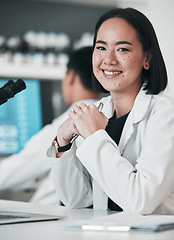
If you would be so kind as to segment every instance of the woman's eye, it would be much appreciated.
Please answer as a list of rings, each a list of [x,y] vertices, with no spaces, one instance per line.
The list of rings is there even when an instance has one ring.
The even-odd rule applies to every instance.
[[[100,50],[104,50],[106,49],[102,46],[98,46],[97,48],[96,46],[96,49]]]
[[[120,48],[116,51],[123,52],[131,51],[129,49],[125,48]]]

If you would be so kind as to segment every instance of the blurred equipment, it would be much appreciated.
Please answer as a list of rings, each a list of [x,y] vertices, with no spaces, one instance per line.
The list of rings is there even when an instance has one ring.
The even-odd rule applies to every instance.
[[[27,91],[23,91],[15,96],[12,101],[8,101],[4,104],[0,106],[0,157],[2,157],[15,153],[19,152],[25,145],[28,140],[42,128],[42,106],[40,90],[40,81],[33,79],[24,79],[26,85]],[[6,83],[6,79],[0,79],[0,88]],[[48,115],[51,113],[47,110]],[[18,80],[17,84],[21,82]],[[51,105],[47,105],[48,108]],[[1,92],[0,95],[1,97]]]
[[[0,105],[6,102],[7,102],[7,100],[15,96],[15,94],[16,94],[21,91],[25,89],[26,88],[26,84],[25,83],[22,79],[18,79],[15,83],[13,80],[8,80],[8,81],[4,86],[0,88]]]

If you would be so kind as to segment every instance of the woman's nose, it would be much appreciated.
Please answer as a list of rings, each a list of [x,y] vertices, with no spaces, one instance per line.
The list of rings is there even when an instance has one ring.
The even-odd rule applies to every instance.
[[[115,51],[108,51],[105,55],[104,60],[104,64],[111,65],[116,65],[118,61],[116,56]]]

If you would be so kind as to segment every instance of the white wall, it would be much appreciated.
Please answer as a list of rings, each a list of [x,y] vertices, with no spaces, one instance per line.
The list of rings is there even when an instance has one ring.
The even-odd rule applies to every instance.
[[[156,31],[157,37],[158,35],[159,42],[164,59],[166,64],[168,75],[169,83],[167,91],[167,94],[171,96],[172,97],[174,97],[174,77],[173,73],[174,67],[174,13],[173,15],[174,7],[174,1],[172,0],[148,0],[149,2],[149,6],[148,10],[147,15],[150,19]]]
[[[173,75],[174,69],[174,1],[172,0],[132,0],[128,1],[118,1],[119,5],[123,7],[132,7],[136,8],[144,13],[149,19],[152,23],[156,32],[159,42],[164,59],[166,64],[168,75],[169,82],[167,91],[166,92],[168,95],[174,98],[174,73]]]

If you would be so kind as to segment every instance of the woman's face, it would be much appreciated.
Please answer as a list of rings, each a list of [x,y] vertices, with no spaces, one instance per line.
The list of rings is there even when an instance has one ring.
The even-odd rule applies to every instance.
[[[136,31],[128,22],[121,18],[115,18],[117,17],[106,20],[100,27],[96,38],[96,42],[93,54],[93,68],[94,74],[98,80],[104,88],[112,93],[117,92],[126,92],[130,93],[134,92],[138,92],[141,86],[142,71],[143,67],[147,63],[146,58],[147,60],[146,54],[143,50]]]

